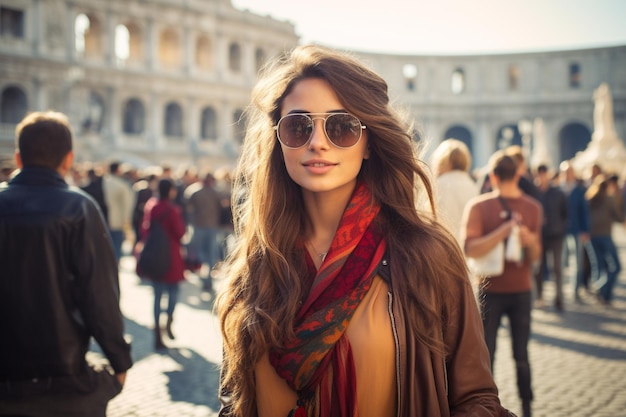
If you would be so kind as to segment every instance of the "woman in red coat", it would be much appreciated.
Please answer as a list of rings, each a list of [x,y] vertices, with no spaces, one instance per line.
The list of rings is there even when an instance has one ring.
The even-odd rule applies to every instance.
[[[161,179],[158,185],[159,197],[149,199],[145,206],[141,232],[144,242],[150,232],[151,223],[158,221],[168,236],[170,243],[170,267],[159,281],[152,280],[154,295],[155,349],[159,350],[166,348],[162,340],[160,324],[161,308],[161,299],[164,292],[168,294],[167,320],[166,327],[167,334],[170,339],[175,339],[171,329],[173,319],[173,315],[177,300],[180,282],[184,280],[184,263],[181,254],[181,239],[185,232],[185,228],[180,209],[173,201],[176,196],[177,191],[172,179]],[[141,271],[137,271],[141,277]]]

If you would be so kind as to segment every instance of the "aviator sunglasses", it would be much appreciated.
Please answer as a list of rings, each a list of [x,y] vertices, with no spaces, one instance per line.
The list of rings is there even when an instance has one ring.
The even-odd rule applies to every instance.
[[[314,120],[319,119],[324,121],[324,129],[326,136],[331,143],[339,148],[348,148],[357,144],[362,135],[362,131],[366,128],[357,117],[348,113],[294,113],[283,116],[273,128],[276,130],[278,139],[285,147],[295,149],[302,147],[308,143],[313,135],[314,125]]]

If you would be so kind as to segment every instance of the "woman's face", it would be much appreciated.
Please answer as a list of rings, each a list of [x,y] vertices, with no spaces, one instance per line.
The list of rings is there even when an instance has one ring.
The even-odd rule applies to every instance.
[[[356,183],[356,178],[361,168],[363,160],[369,157],[367,130],[363,128],[361,138],[357,144],[348,148],[339,148],[329,141],[324,131],[324,116],[314,116],[314,128],[309,142],[297,149],[287,148],[281,143],[286,168],[291,179],[303,188],[304,192],[308,191],[315,193],[344,190],[351,193]],[[289,95],[284,98],[281,110],[281,117],[291,113],[318,113],[347,112],[326,80],[315,78],[301,80],[296,83]]]

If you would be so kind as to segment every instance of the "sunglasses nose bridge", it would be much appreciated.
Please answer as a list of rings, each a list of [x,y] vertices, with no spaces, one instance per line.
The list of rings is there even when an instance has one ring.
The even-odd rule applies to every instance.
[[[312,126],[311,133],[309,139],[309,146],[317,146],[318,140],[320,137],[322,140],[321,144],[328,146],[329,139],[327,134],[325,125],[327,117],[317,116],[309,116]]]

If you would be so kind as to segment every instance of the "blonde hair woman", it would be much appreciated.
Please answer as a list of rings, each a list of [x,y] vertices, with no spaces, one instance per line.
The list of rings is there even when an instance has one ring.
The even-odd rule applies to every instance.
[[[435,178],[435,199],[439,218],[449,229],[459,242],[461,231],[461,222],[464,208],[469,200],[479,194],[478,185],[469,173],[472,159],[467,145],[459,140],[451,138],[441,142],[435,150],[431,158],[431,164]]]

